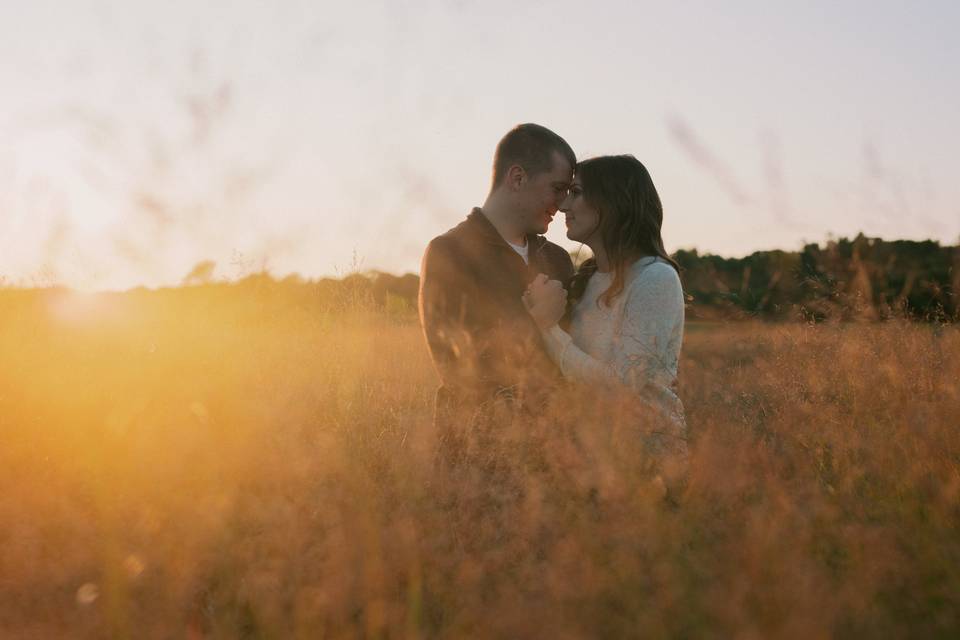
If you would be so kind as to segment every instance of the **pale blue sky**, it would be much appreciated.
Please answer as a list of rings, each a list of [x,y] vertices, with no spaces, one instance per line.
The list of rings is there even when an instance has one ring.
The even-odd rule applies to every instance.
[[[11,281],[56,281],[87,289],[175,283],[201,258],[218,261],[218,276],[236,276],[264,261],[275,274],[333,275],[356,267],[415,272],[425,242],[456,223],[486,196],[493,146],[516,122],[537,121],[564,135],[580,156],[632,152],[648,166],[662,194],[667,248],[691,247],[731,256],[769,248],[798,249],[803,242],[862,232],[889,238],[934,238],[954,244],[960,236],[960,183],[952,175],[960,142],[960,82],[958,78],[960,3],[951,2],[674,2],[353,2],[0,2],[0,275]],[[548,236],[565,244],[562,221],[556,220]]]

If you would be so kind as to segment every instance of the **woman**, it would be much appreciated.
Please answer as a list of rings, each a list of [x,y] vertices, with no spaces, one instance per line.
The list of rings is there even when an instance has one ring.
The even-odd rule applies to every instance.
[[[676,264],[665,251],[661,235],[663,213],[660,200],[647,169],[631,155],[597,157],[578,163],[569,193],[560,208],[566,215],[567,238],[589,245],[594,257],[584,263],[572,280],[569,304],[559,283],[539,277],[524,296],[528,308],[540,328],[549,352],[566,379],[607,388],[626,387],[651,417],[660,447],[686,455],[686,431],[682,405],[675,391],[684,320],[684,298]],[[559,326],[566,307],[569,331]]]

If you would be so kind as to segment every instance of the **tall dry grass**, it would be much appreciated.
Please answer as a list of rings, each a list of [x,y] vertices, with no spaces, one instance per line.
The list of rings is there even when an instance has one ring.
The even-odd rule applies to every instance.
[[[414,321],[354,312],[319,314],[269,295],[218,294],[199,289],[100,297],[4,292],[0,305],[0,638],[700,637],[955,637],[960,631],[960,336],[956,328],[892,323],[812,326],[744,324],[689,326],[680,375],[692,440],[689,481],[677,504],[665,502],[632,426],[594,403],[559,402],[555,413],[531,422],[508,421],[486,434],[477,455],[453,470],[433,463],[436,444],[430,418],[435,377]]]

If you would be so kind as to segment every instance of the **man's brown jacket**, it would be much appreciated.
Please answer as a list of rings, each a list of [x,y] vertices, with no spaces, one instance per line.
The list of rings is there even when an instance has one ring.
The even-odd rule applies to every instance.
[[[523,394],[527,388],[553,385],[559,379],[559,371],[546,354],[538,329],[520,299],[529,283],[539,272],[567,284],[573,273],[572,260],[564,249],[537,235],[527,236],[529,266],[505,241],[478,207],[458,226],[433,239],[427,248],[422,261],[419,297],[420,318],[431,356],[441,378],[437,399],[438,405],[467,400],[482,401],[504,392]]]

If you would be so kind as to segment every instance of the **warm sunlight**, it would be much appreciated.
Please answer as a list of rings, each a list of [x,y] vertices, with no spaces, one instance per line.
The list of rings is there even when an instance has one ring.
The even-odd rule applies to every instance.
[[[104,294],[72,290],[59,290],[51,293],[47,302],[47,307],[52,319],[65,326],[82,327],[88,328],[108,323],[117,319],[119,311],[117,300],[108,294]]]
[[[454,0],[316,2],[312,0],[29,0],[0,7],[0,640],[621,639],[960,638],[960,180],[956,179],[960,2],[697,2]]]

